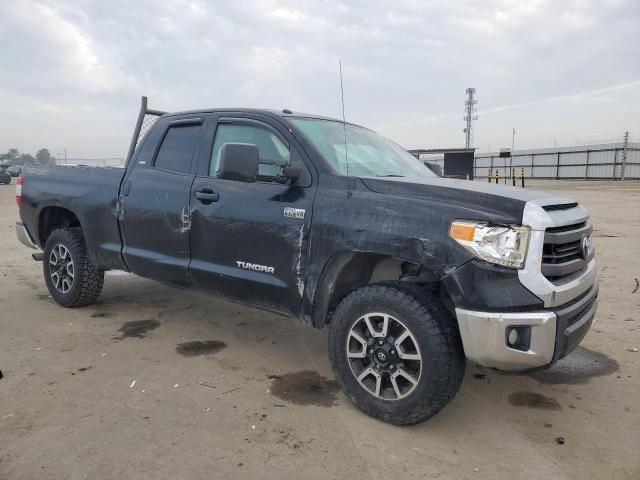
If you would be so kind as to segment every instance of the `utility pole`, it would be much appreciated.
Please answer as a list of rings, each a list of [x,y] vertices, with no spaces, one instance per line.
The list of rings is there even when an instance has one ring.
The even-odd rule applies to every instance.
[[[514,127],[512,130],[512,140],[510,160],[509,167],[509,176],[511,176],[513,167],[513,159],[515,143],[515,136],[516,132]],[[506,183],[506,175],[505,177],[505,185]],[[505,160],[505,165],[506,163],[506,158]]]
[[[477,110],[477,106],[476,108],[477,101],[475,96],[476,92],[475,88],[470,87],[466,89],[467,98],[465,102],[465,113],[463,118],[467,124],[463,130],[466,137],[466,148],[470,148],[473,144],[473,126],[472,122],[478,119]]]
[[[625,181],[625,172],[627,155],[628,147],[628,143],[629,133],[627,130],[625,133],[624,140],[623,155],[622,159],[621,172],[621,181]]]

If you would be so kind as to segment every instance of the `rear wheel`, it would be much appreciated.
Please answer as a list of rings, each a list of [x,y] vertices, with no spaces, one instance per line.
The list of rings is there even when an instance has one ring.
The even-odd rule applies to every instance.
[[[90,261],[88,257],[84,238],[81,228],[75,228],[56,229],[47,239],[44,250],[43,271],[46,284],[51,296],[59,304],[66,307],[78,307],[93,304],[100,294],[103,286],[104,278],[104,272],[97,269]]]
[[[426,420],[444,407],[456,394],[464,376],[465,360],[455,320],[442,306],[437,296],[409,286],[392,284],[367,286],[348,295],[336,309],[330,326],[329,343],[330,360],[337,379],[347,395],[358,408],[373,417],[398,425],[410,425]]]

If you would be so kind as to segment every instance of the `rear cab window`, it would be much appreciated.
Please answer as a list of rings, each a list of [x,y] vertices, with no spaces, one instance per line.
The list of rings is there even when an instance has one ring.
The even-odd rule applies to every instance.
[[[155,168],[169,172],[185,174],[190,172],[191,162],[198,140],[199,134],[201,128],[201,124],[187,124],[183,125],[171,125],[167,131],[158,150],[154,163]]]

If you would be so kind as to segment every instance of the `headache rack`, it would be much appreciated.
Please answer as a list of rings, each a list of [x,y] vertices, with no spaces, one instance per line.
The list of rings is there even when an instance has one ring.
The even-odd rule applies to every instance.
[[[163,115],[167,113],[162,111],[147,109],[147,96],[141,96],[141,106],[129,149],[126,157],[125,168],[127,167],[135,151],[135,150],[146,134],[159,118]]]

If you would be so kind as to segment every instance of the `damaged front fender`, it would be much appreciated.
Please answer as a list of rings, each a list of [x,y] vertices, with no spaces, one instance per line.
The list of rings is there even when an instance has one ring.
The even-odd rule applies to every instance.
[[[339,182],[345,181],[338,176],[326,180],[330,184],[319,189],[314,203],[309,264],[302,313],[302,317],[317,327],[325,326],[327,314],[335,301],[335,292],[344,293],[339,282],[346,282],[349,291],[365,285],[370,281],[376,264],[387,257],[419,266],[421,271],[420,275],[428,275],[436,282],[473,258],[463,249],[458,247],[448,236],[449,226],[452,220],[462,215],[460,207],[443,205],[436,209],[430,207],[421,199],[403,198],[400,202],[396,197],[378,194],[358,185],[350,191]],[[401,280],[402,272],[398,270],[397,280]],[[346,281],[343,276],[345,269],[348,273]]]

